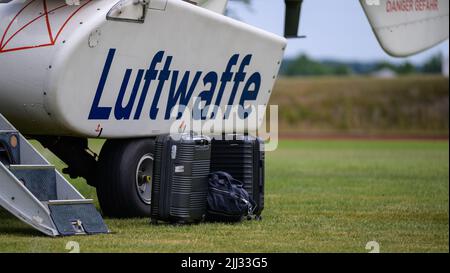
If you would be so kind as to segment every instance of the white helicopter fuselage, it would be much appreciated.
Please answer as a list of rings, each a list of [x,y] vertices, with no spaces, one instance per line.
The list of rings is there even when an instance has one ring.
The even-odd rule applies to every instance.
[[[50,0],[26,0],[0,4],[0,112],[25,134],[113,138],[143,137],[168,133],[177,117],[170,114],[180,106],[199,107],[211,112],[205,118],[211,117],[214,106],[219,107],[226,112],[227,105],[240,105],[245,108],[258,105],[264,106],[268,103],[280,66],[286,45],[285,39],[229,18],[220,14],[180,0],[122,1],[99,0],[82,0],[79,5],[68,5],[64,1]],[[248,130],[256,130],[263,120],[260,116],[256,122],[247,122]],[[242,119],[252,119],[259,111],[250,111]],[[242,131],[246,128],[238,126],[224,130]]]

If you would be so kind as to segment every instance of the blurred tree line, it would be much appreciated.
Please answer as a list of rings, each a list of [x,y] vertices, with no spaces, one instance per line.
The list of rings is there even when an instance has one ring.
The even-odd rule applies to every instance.
[[[388,69],[399,75],[424,74],[441,74],[442,70],[442,55],[438,54],[432,57],[421,65],[415,65],[407,61],[402,63],[392,63],[384,61],[376,62],[351,62],[327,60],[315,60],[302,53],[297,58],[285,60],[281,70],[281,74],[287,76],[321,76],[334,75],[338,76],[347,75],[369,75],[384,69]]]
[[[415,74],[419,73],[428,74],[440,74],[442,71],[442,60],[443,58],[441,54],[436,54],[438,55],[433,56],[422,65],[416,66],[409,62],[405,62],[397,65],[396,64],[392,64],[388,62],[382,62],[378,63],[375,67],[376,71],[384,68],[388,68],[400,75]]]

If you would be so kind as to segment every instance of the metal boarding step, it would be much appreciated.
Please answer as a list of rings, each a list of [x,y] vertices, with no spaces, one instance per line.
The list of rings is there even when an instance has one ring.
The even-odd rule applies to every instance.
[[[45,234],[51,236],[65,236],[85,234],[97,234],[109,232],[100,214],[96,209],[92,200],[84,198],[43,156],[39,154],[29,142],[0,114],[0,206],[4,208],[19,219]]]

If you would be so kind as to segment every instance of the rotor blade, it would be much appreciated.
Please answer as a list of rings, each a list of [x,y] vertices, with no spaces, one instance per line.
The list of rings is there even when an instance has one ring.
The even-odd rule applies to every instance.
[[[360,0],[362,6],[366,14],[374,32],[379,42],[385,51],[390,55],[396,57],[405,57],[413,55],[428,49],[449,38],[449,0],[417,1],[413,5],[414,1],[407,1],[402,5],[395,5],[396,2],[385,0]]]

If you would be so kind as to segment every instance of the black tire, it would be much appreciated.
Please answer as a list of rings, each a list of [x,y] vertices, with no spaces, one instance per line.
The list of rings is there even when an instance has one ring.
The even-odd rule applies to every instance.
[[[154,139],[145,139],[121,140],[110,140],[106,141],[100,153],[97,176],[97,194],[104,217],[119,218],[149,217],[151,212],[150,208],[150,204],[145,202],[139,194],[136,184],[136,176],[138,165],[143,157],[150,155],[154,156]]]

